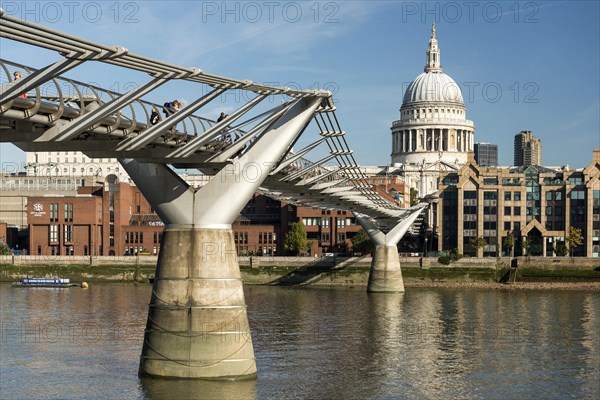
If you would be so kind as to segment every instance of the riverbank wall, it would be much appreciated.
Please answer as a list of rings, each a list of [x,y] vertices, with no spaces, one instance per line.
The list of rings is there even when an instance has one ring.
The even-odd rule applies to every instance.
[[[501,258],[464,258],[448,265],[441,264],[434,258],[404,257],[401,261],[403,277],[407,285],[422,283],[484,283],[507,282],[600,282],[600,259],[560,257],[551,258],[533,257]],[[0,281],[15,281],[25,277],[46,277],[57,276],[77,281],[136,282],[149,282],[154,276],[157,257],[149,256],[129,257],[33,256],[0,256]],[[371,257],[340,258],[336,257],[313,258],[309,257],[239,257],[242,280],[247,284],[280,285],[367,286]]]

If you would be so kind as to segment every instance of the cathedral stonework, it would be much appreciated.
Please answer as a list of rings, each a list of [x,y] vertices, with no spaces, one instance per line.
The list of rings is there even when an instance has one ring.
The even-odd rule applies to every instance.
[[[439,49],[434,24],[432,30],[427,53],[426,65],[423,72],[407,87],[400,110],[400,119],[393,122],[391,129],[392,133],[392,165],[398,167],[403,166],[408,169],[416,165],[429,165],[442,162],[446,164],[459,166],[467,162],[467,153],[474,150],[474,123],[466,118],[466,110],[460,88],[452,78],[442,72]],[[431,192],[431,188],[427,188],[425,192]]]

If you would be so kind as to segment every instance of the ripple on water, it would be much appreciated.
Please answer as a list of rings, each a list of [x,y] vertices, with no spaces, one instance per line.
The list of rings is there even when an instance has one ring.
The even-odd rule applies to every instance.
[[[245,381],[194,381],[138,379],[137,372],[151,289],[148,285],[97,284],[88,290],[14,290],[3,284],[0,291],[0,321],[2,325],[0,393],[3,399],[42,399],[119,398],[136,399],[373,398],[599,398],[600,354],[600,294],[596,292],[498,291],[411,288],[404,294],[368,295],[361,289],[305,289],[270,287],[245,287],[250,325],[257,360],[258,378]]]

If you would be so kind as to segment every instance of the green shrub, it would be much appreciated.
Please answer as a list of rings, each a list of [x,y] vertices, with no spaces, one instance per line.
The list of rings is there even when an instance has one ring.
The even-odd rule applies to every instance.
[[[443,255],[445,256],[441,256],[438,258],[438,262],[444,265],[448,265],[450,264],[452,260],[451,256],[447,255]]]
[[[451,250],[448,254],[440,256],[438,259],[438,262],[444,265],[448,265],[455,261],[457,261],[463,258],[463,254],[459,252],[457,248]]]
[[[0,243],[0,255],[11,255],[12,253],[12,252],[8,246],[3,243]]]
[[[451,261],[457,261],[464,257],[462,253],[459,253],[458,248],[451,249],[449,257],[451,258]]]

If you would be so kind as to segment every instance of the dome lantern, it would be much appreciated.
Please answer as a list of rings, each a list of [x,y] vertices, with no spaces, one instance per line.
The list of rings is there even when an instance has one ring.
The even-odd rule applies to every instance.
[[[437,41],[436,36],[435,23],[432,21],[431,38],[429,42],[429,46],[427,52],[427,56],[426,65],[424,69],[424,73],[435,72],[442,72],[440,56],[440,52]]]

